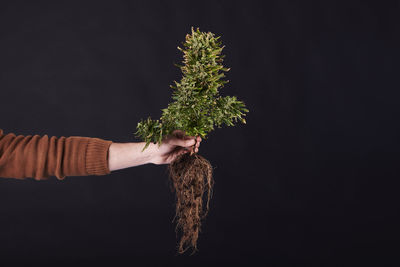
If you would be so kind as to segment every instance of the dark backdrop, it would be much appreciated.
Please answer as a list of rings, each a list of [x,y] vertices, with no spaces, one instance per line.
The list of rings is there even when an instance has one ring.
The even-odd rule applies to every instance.
[[[192,26],[220,35],[225,46],[225,65],[231,69],[226,78],[232,81],[221,90],[221,95],[235,95],[250,108],[246,124],[214,130],[203,143],[199,152],[213,163],[216,183],[209,216],[203,224],[198,253],[193,256],[176,256],[176,239],[172,220],[174,213],[174,196],[168,188],[166,166],[146,165],[113,172],[108,176],[68,177],[62,182],[53,177],[46,181],[0,179],[0,262],[53,263],[129,262],[132,266],[157,265],[198,266],[258,262],[265,265],[318,265],[399,264],[399,138],[398,108],[399,72],[399,1],[382,1],[381,5],[360,1],[338,3],[334,1],[278,1],[198,1],[194,2],[146,1],[52,1],[0,2],[0,126],[6,133],[96,137],[117,142],[141,141],[132,136],[138,121],[148,116],[158,118],[171,99],[170,83],[181,78],[181,72],[172,64],[181,62],[183,56],[177,49]]]

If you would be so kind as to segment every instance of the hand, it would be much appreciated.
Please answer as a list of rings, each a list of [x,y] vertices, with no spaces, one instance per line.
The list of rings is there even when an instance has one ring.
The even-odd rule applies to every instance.
[[[200,136],[196,137],[192,136],[186,136],[184,132],[180,130],[175,130],[172,134],[164,139],[160,147],[158,147],[158,144],[153,144],[152,151],[152,157],[150,161],[151,163],[159,165],[160,164],[169,164],[176,159],[176,157],[185,153],[191,152],[192,153],[196,153],[198,152],[201,140],[202,140]]]
[[[177,130],[164,139],[160,147],[158,144],[150,143],[148,148],[143,151],[142,150],[146,143],[142,142],[117,143],[113,142],[110,146],[108,156],[108,162],[109,170],[112,171],[141,165],[150,163],[157,164],[170,164],[178,156],[184,153],[197,153],[200,145],[201,139],[200,137],[186,136],[183,131]],[[195,141],[197,140],[196,144],[194,147]]]

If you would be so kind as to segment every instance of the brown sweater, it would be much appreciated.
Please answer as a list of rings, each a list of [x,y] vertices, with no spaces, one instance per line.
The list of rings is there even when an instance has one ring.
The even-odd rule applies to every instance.
[[[68,176],[106,175],[110,173],[108,165],[108,151],[112,141],[96,138],[75,136],[58,138],[54,136],[50,137],[47,135],[41,136],[37,135],[17,136],[13,133],[3,134],[3,130],[0,128],[0,177],[21,179],[26,178],[33,178],[37,180],[42,180],[46,179],[50,176],[55,176],[60,180]]]

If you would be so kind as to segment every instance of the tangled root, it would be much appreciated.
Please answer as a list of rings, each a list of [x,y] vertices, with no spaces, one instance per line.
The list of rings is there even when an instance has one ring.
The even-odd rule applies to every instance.
[[[205,218],[209,210],[209,203],[212,193],[214,182],[212,174],[212,167],[209,161],[203,157],[195,153],[192,155],[186,153],[179,156],[168,166],[170,179],[172,182],[173,188],[170,189],[176,192],[176,213],[173,222],[178,218],[175,230],[177,232],[180,227],[182,234],[177,251],[181,254],[191,247],[193,248],[193,255],[197,250],[197,241],[201,225],[201,220]],[[207,201],[205,209],[203,207],[203,195],[207,190]]]

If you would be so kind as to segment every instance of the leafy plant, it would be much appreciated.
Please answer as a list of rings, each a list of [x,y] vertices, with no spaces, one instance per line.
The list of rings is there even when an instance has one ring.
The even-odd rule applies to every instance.
[[[221,79],[225,76],[224,72],[231,70],[222,66],[223,58],[226,56],[221,54],[224,47],[219,37],[215,37],[213,33],[200,32],[198,27],[196,31],[192,26],[192,34],[186,34],[186,42],[183,43],[183,48],[179,47],[177,48],[183,52],[183,65],[174,64],[181,69],[183,76],[179,83],[174,80],[174,85],[169,86],[174,89],[172,96],[174,102],[170,103],[167,108],[162,109],[162,117],[158,120],[153,120],[149,117],[145,120],[140,121],[137,125],[137,130],[134,134],[147,143],[143,149],[144,151],[151,142],[161,144],[164,137],[171,134],[175,130],[183,130],[188,136],[200,136],[205,140],[208,133],[215,129],[215,127],[221,128],[222,125],[233,126],[235,122],[241,121],[242,123],[246,123],[244,117],[249,110],[245,106],[243,102],[238,100],[235,96],[219,96],[219,89],[229,82]]]
[[[145,120],[141,120],[137,125],[135,135],[146,142],[143,151],[147,148],[151,142],[161,145],[164,138],[179,129],[189,136],[200,136],[205,140],[208,133],[223,125],[232,126],[238,122],[246,123],[244,117],[248,111],[243,102],[238,100],[235,96],[220,96],[219,91],[228,81],[222,79],[230,69],[224,67],[222,63],[225,56],[221,53],[224,47],[218,37],[210,32],[201,32],[198,27],[195,31],[192,26],[191,34],[187,34],[182,48],[178,47],[183,53],[183,65],[174,64],[182,70],[182,77],[180,81],[170,86],[173,90],[172,95],[173,102],[169,103],[167,108],[162,109],[162,117],[158,120],[153,120],[149,117]],[[207,215],[209,208],[209,202],[213,185],[212,167],[209,161],[196,153],[192,154],[187,153],[177,157],[169,166],[169,175],[176,193],[176,214],[174,219],[178,218],[176,229],[181,228],[182,235],[177,252],[182,253],[190,247],[194,248],[193,254],[197,249],[197,241],[202,219]],[[207,204],[203,210],[203,199],[204,191],[208,193]]]

